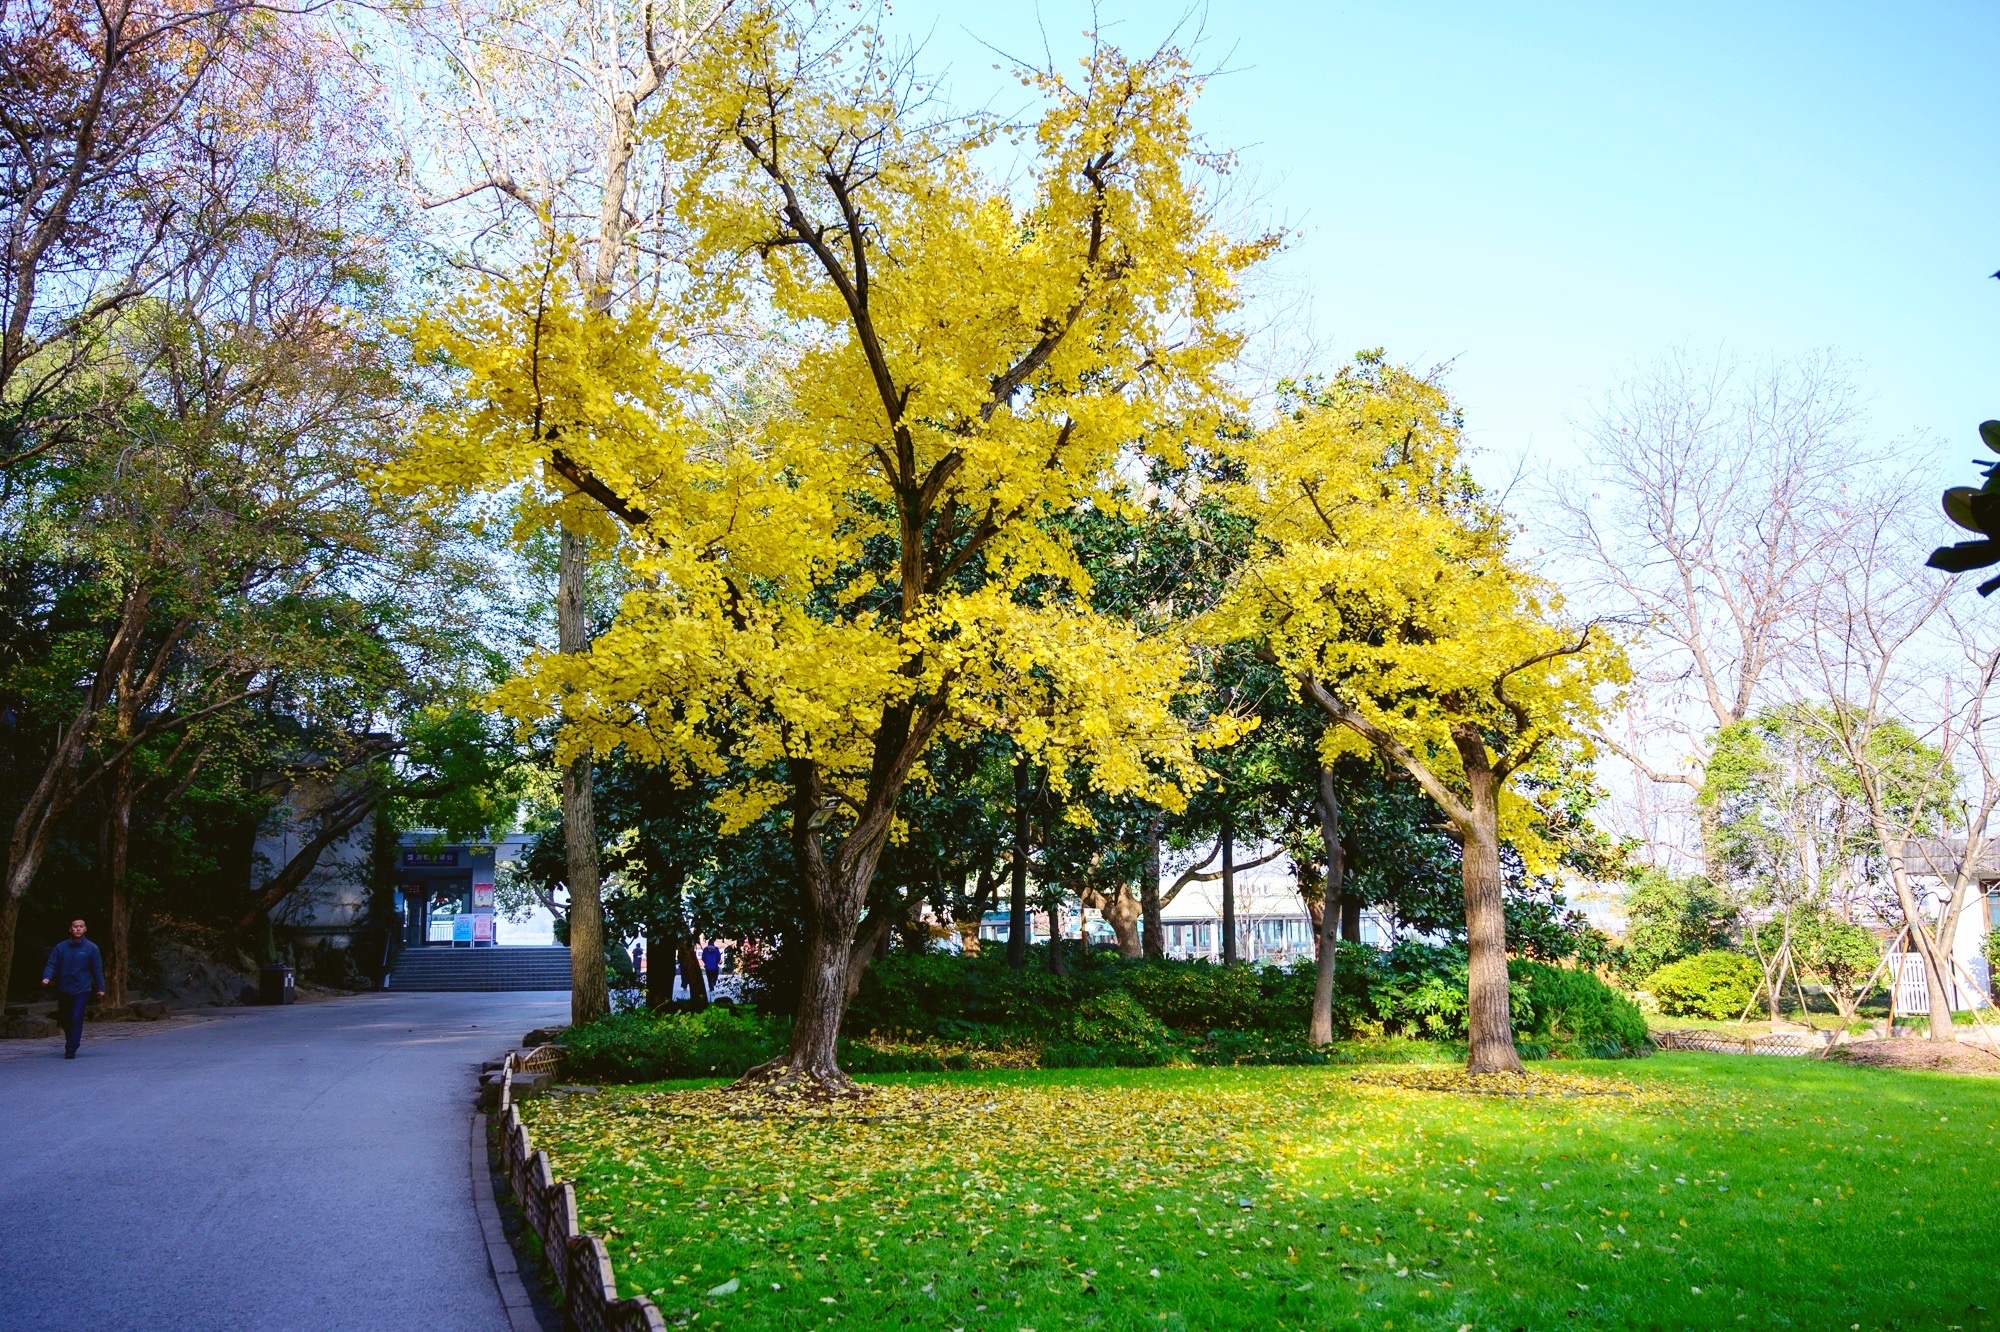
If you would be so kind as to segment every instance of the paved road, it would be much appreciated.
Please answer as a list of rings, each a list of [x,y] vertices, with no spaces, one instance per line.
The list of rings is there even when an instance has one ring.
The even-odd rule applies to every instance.
[[[77,1061],[63,1061],[56,1043],[46,1055],[0,1061],[0,1326],[54,1332],[334,1332],[500,1332],[506,1325],[471,1201],[469,1131],[474,1068],[520,1040],[526,1030],[566,1018],[566,994],[384,994],[236,1013],[214,1022],[85,1043]]]

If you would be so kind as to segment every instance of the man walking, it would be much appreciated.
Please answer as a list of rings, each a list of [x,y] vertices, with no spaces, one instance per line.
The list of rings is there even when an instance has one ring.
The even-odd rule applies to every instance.
[[[75,1059],[80,1044],[85,1005],[91,993],[103,998],[105,982],[101,955],[95,944],[85,939],[86,923],[80,919],[71,922],[68,937],[50,951],[42,980],[44,986],[53,986],[57,999],[57,1014],[66,1036],[65,1059]]]
[[[711,995],[717,984],[722,958],[721,951],[713,941],[705,945],[701,952],[700,958]]]

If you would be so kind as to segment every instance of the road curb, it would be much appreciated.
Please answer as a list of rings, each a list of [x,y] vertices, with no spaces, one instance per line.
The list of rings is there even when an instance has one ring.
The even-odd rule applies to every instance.
[[[488,1145],[487,1114],[477,1111],[471,1121],[470,1156],[473,1200],[486,1250],[491,1273],[507,1316],[509,1332],[545,1332],[520,1272],[515,1253],[506,1236],[493,1191]]]

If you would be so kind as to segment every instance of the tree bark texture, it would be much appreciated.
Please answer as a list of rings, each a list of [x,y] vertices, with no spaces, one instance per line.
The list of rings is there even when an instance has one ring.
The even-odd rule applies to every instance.
[[[8,982],[17,934],[20,907],[20,898],[11,894],[0,896],[0,987]],[[0,1004],[4,1004],[7,994],[4,988],[0,988]]]
[[[1019,969],[1025,966],[1028,928],[1027,877],[1029,845],[1029,778],[1026,757],[1016,759],[1014,777],[1015,797],[1013,839],[1013,860],[1010,869],[1010,901],[1007,961],[1010,968]]]
[[[1468,942],[1468,1070],[1473,1073],[1523,1072],[1512,1034],[1498,827],[1498,779],[1485,760],[1483,739],[1474,736],[1458,745],[1467,760],[1469,791],[1466,822],[1462,827],[1462,879]],[[1469,757],[1477,745],[1477,760]]]
[[[1142,955],[1141,926],[1142,905],[1140,899],[1134,895],[1129,885],[1118,885],[1109,892],[1092,892],[1085,904],[1096,908],[1113,931],[1117,949],[1121,957],[1135,959]]]
[[[1313,1045],[1327,1045],[1333,1041],[1332,1001],[1336,982],[1338,907],[1343,899],[1344,871],[1344,852],[1340,837],[1338,800],[1331,769],[1322,763],[1318,773],[1317,805],[1324,848],[1323,889],[1318,916],[1315,979],[1308,1038]]]
[[[1146,826],[1147,850],[1145,876],[1140,887],[1141,912],[1143,924],[1143,951],[1146,958],[1158,961],[1165,958],[1165,940],[1160,889],[1162,872],[1160,846],[1163,829],[1162,820],[1156,816],[1148,820]]]
[[[592,795],[593,763],[587,752],[574,758],[563,771],[562,796],[569,906],[567,914],[572,971],[572,1024],[580,1024],[604,1016],[609,1009],[600,872]],[[558,571],[557,614],[560,651],[567,656],[586,653],[590,645],[586,604],[586,541],[567,524],[561,528]]]
[[[1221,818],[1221,874],[1223,957],[1223,965],[1234,965],[1238,960],[1233,841],[1234,833],[1233,813],[1225,802]]]
[[[104,843],[105,870],[109,889],[109,914],[105,954],[106,1005],[116,1008],[126,1004],[129,981],[132,908],[128,870],[131,812],[134,797],[131,764],[126,761],[118,763],[112,774],[108,791]]]

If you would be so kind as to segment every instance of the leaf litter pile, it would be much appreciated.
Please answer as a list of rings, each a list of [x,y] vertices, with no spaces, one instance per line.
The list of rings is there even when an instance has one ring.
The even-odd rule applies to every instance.
[[[1792,1325],[1863,1321],[1904,1306],[1869,1303],[1865,1260],[1829,1269],[1828,1252],[1867,1252],[1856,1223],[1943,1226],[1957,1238],[1921,1256],[1943,1267],[1924,1274],[1903,1248],[1887,1296],[1915,1278],[1932,1294],[1987,1277],[1970,1258],[2000,1237],[1954,1155],[1912,1154],[1896,1117],[1936,1120],[1937,1108],[1854,1098],[1870,1074],[1830,1068],[1776,1070],[1715,1058],[1697,1079],[1661,1057],[1635,1078],[1539,1072],[1504,1096],[1453,1068],[1160,1070],[918,1076],[873,1084],[864,1098],[807,1103],[724,1091],[623,1090],[526,1102],[521,1111],[559,1177],[575,1181],[581,1224],[607,1240],[623,1294],[649,1293],[671,1324],[705,1328],[928,1327],[948,1329],[1430,1327]]]

